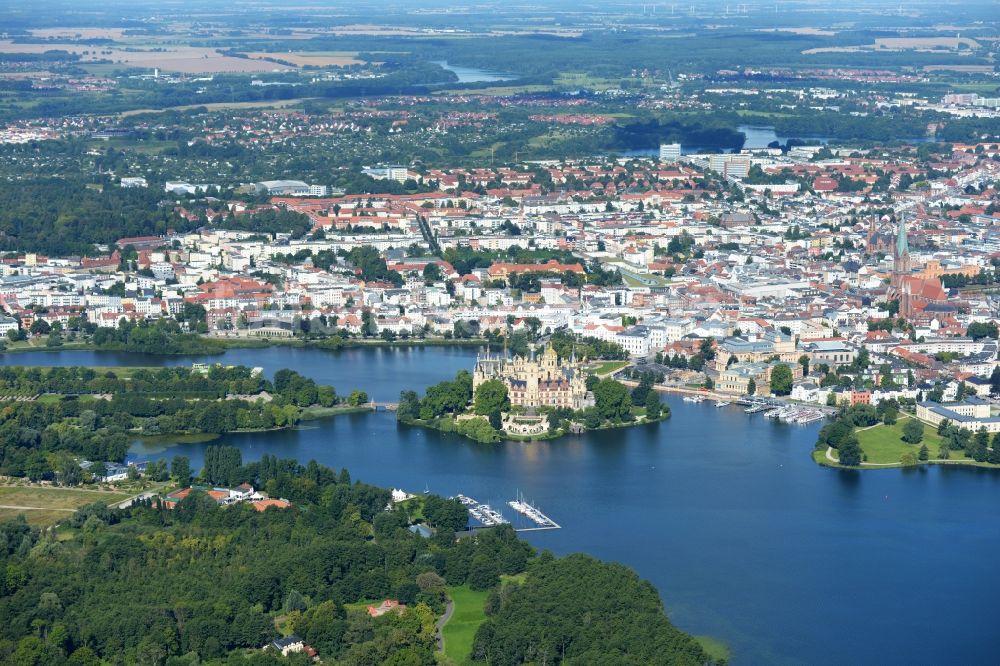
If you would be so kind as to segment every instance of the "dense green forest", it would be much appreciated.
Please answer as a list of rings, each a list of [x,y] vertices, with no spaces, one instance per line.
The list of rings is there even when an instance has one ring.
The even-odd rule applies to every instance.
[[[431,539],[407,531],[411,518],[406,502],[386,511],[389,491],[350,480],[350,475],[318,465],[270,458],[243,467],[243,477],[291,500],[292,509],[259,512],[244,504],[221,507],[197,490],[169,510],[149,499],[123,511],[98,504],[84,507],[57,531],[32,529],[22,520],[0,524],[0,661],[12,664],[72,664],[129,663],[173,666],[309,664],[306,655],[283,656],[259,650],[282,633],[296,632],[329,664],[436,665],[434,619],[444,611],[446,585],[467,585],[480,591],[499,587],[500,576],[527,573],[526,583],[507,586],[490,600],[490,618],[475,640],[478,657],[485,663],[580,663],[711,664],[695,641],[670,625],[654,589],[626,568],[578,556],[562,559],[536,553],[507,526],[479,532],[474,538],[456,539],[448,521],[456,512],[435,510],[442,517]],[[373,619],[363,607],[386,598],[399,599],[407,608]],[[457,501],[428,497],[426,504],[449,505],[464,513]]]
[[[130,321],[123,318],[117,327],[93,327],[91,340],[96,347],[100,349],[141,353],[167,354],[172,355],[221,353],[225,348],[223,343],[196,334],[183,331],[176,320],[168,319]]]
[[[70,486],[83,480],[78,458],[100,461],[121,461],[126,455],[130,441],[138,434],[206,433],[217,434],[238,430],[288,427],[296,424],[302,417],[304,409],[311,406],[332,407],[341,403],[359,404],[368,398],[358,391],[340,398],[333,387],[324,386],[289,369],[276,372],[273,382],[252,373],[250,368],[214,366],[205,374],[186,368],[139,369],[128,372],[78,367],[0,367],[0,411],[0,473],[37,480],[57,480]],[[12,401],[14,397],[37,395],[55,399]],[[268,392],[273,400],[262,399],[262,392]]]
[[[79,180],[58,178],[37,178],[30,180],[0,180],[0,250],[38,252],[61,256],[98,254],[93,244],[110,244],[123,237],[165,234],[168,229],[186,231],[197,226],[174,214],[171,208],[160,206],[163,194],[147,188],[91,187]]]
[[[474,658],[496,666],[512,666],[525,663],[561,663],[639,665],[666,663],[677,665],[705,663],[705,655],[697,641],[673,626],[666,617],[658,592],[628,568],[617,564],[605,564],[580,553],[560,560],[544,554],[529,564],[526,582],[520,585],[509,585],[495,589],[487,602],[487,620],[477,631],[474,646]],[[624,597],[631,600],[627,607],[619,604]]]
[[[312,224],[308,216],[294,211],[278,210],[265,210],[249,215],[233,215],[215,222],[213,226],[222,229],[248,231],[273,234],[278,233],[290,234],[292,238],[301,238],[310,230]]]

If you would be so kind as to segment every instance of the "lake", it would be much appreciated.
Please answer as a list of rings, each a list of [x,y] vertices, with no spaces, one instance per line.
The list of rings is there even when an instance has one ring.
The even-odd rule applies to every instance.
[[[520,491],[564,527],[560,530],[524,534],[535,546],[561,554],[580,551],[632,566],[659,589],[674,623],[691,633],[713,635],[731,645],[734,664],[994,663],[1000,570],[996,563],[1000,547],[1000,473],[978,469],[935,468],[847,471],[818,467],[809,457],[819,426],[791,426],[744,414],[741,409],[668,400],[674,416],[664,423],[530,444],[479,445],[452,435],[397,425],[391,413],[355,414],[314,422],[299,430],[229,435],[220,440],[239,447],[248,461],[267,453],[348,468],[354,478],[418,492],[426,486],[443,496],[461,492],[514,514],[505,503]],[[397,399],[400,389],[420,389],[473,365],[476,349],[452,347],[351,349],[337,352],[278,347],[242,350],[200,359],[93,352],[10,354],[0,356],[3,364],[184,365],[200,360],[263,366],[268,374],[287,366],[345,392],[359,387],[381,401]],[[204,444],[181,444],[168,449],[136,444],[131,460],[185,454],[200,467]]]
[[[497,82],[512,80],[516,78],[514,75],[488,70],[476,68],[451,65],[446,61],[430,61],[440,66],[444,69],[455,73],[458,78],[457,83],[464,83]]]
[[[830,137],[786,137],[777,135],[773,126],[762,126],[740,125],[736,130],[745,134],[746,138],[743,149],[764,149],[772,142],[777,141],[782,144],[786,143],[789,138],[798,138],[811,143],[828,143]],[[622,151],[621,155],[625,157],[659,157],[659,146],[655,147]],[[725,150],[701,146],[694,146],[682,145],[681,151],[683,155],[706,153],[729,152]]]

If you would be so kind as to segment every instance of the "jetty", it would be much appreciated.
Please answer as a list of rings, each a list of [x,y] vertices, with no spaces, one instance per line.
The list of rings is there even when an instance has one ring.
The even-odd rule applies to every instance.
[[[508,505],[520,514],[522,514],[537,525],[537,527],[519,529],[516,531],[532,531],[552,529],[559,529],[562,527],[543,513],[536,507],[526,500],[518,492],[518,498],[514,500],[509,501]]]
[[[492,527],[509,523],[500,512],[494,509],[487,504],[481,503],[470,497],[458,493],[454,498],[459,500],[468,510],[470,515],[483,525],[488,527]]]

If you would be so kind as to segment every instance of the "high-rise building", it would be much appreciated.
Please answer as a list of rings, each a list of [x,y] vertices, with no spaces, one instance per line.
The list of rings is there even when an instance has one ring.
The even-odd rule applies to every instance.
[[[670,143],[668,144],[661,144],[659,148],[659,158],[661,161],[674,162],[680,158],[681,154],[681,143]]]
[[[739,178],[746,177],[748,174],[750,166],[750,156],[745,154],[735,154],[723,153],[709,155],[709,168],[714,171],[724,176],[731,176]]]

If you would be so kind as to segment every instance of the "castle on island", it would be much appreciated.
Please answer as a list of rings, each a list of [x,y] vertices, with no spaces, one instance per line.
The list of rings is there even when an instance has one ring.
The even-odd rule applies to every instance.
[[[516,356],[512,358],[492,354],[478,355],[473,377],[473,390],[486,381],[497,379],[504,383],[507,388],[511,405],[529,409],[543,407],[566,408],[580,410],[594,405],[593,395],[586,388],[586,374],[574,356],[562,362],[553,348],[549,345],[538,360],[533,350],[528,357]]]

